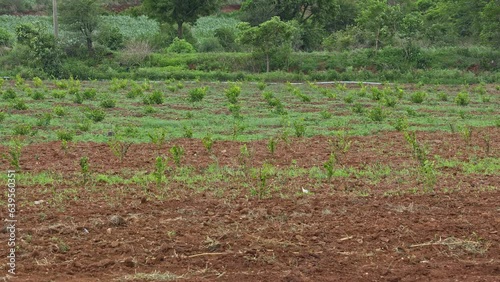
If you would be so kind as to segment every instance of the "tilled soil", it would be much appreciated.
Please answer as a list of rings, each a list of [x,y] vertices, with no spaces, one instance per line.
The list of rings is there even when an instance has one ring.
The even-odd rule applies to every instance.
[[[500,197],[498,172],[490,174],[465,174],[457,168],[443,168],[435,190],[431,192],[385,196],[384,191],[421,185],[416,180],[402,179],[403,183],[388,181],[372,182],[362,179],[337,179],[314,186],[308,186],[309,177],[298,177],[284,183],[283,192],[273,192],[269,197],[259,199],[245,192],[238,181],[222,181],[212,190],[182,190],[180,185],[170,187],[171,196],[164,198],[146,197],[140,185],[95,183],[97,193],[70,179],[80,171],[78,160],[88,155],[93,173],[119,175],[127,171],[151,172],[154,168],[154,158],[159,154],[166,154],[171,145],[181,145],[185,151],[182,165],[192,166],[201,171],[216,159],[220,166],[236,167],[242,143],[226,141],[215,143],[211,157],[199,140],[181,139],[173,141],[159,149],[151,144],[133,144],[122,163],[113,155],[106,144],[86,143],[73,144],[64,152],[59,142],[34,144],[24,147],[20,171],[32,173],[51,172],[69,176],[60,188],[48,184],[24,185],[20,180],[18,184],[17,262],[15,281],[163,281],[158,278],[185,281],[498,281],[500,276]],[[401,133],[385,132],[375,136],[351,138],[351,148],[339,160],[339,166],[363,168],[375,165],[386,165],[396,171],[416,164]],[[266,141],[250,142],[246,145],[251,153],[248,166],[258,167],[268,161],[276,167],[295,166],[299,168],[321,167],[331,153],[326,136],[291,140],[288,146],[281,141],[273,155],[266,149]],[[500,130],[496,128],[476,129],[468,146],[459,134],[418,132],[417,138],[429,146],[431,156],[438,155],[442,158],[472,161],[486,157],[498,158]],[[67,189],[75,189],[76,196],[56,205],[53,197]],[[8,234],[0,234],[2,253],[7,253]],[[358,183],[367,194],[350,193],[348,188]],[[299,193],[299,187],[313,189],[313,193]],[[6,217],[6,207],[1,210],[2,219]],[[7,160],[1,160],[0,165],[7,168]],[[0,147],[0,154],[7,152],[7,147]],[[3,272],[7,273],[7,264],[2,262]],[[487,147],[484,136],[490,136]],[[443,186],[456,189],[444,191]]]

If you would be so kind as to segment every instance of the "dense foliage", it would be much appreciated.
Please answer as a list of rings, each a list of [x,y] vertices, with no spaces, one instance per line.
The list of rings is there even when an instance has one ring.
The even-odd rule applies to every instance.
[[[308,76],[311,71],[350,72],[373,72],[372,78],[382,77],[376,71],[401,70],[410,71],[432,69],[468,71],[475,75],[479,72],[498,72],[499,62],[496,50],[500,45],[500,0],[292,0],[270,1],[259,0],[229,1],[181,1],[171,0],[153,1],[121,0],[117,1],[69,0],[60,2],[61,33],[50,49],[56,57],[61,71],[49,71],[45,75],[77,76],[86,73],[88,77],[112,77],[124,72],[153,74],[156,70],[144,68],[154,66],[154,53],[196,53],[196,58],[220,58],[228,55],[202,57],[200,53],[243,52],[235,57],[247,58],[238,68],[228,67],[221,61],[217,67],[200,68],[200,64],[187,64],[181,71],[229,71],[260,72],[284,71]],[[4,75],[19,73],[29,77],[36,70],[47,70],[46,62],[28,45],[16,40],[16,27],[28,23],[37,26],[39,37],[51,38],[52,25],[51,16],[22,16],[0,15],[0,62]],[[49,11],[51,1],[39,0],[17,0],[9,3],[0,0],[0,13],[14,13],[28,10]],[[336,52],[326,61],[316,60],[322,55],[304,54],[289,57],[294,52],[326,52]],[[228,13],[220,13],[217,9],[225,4],[241,4],[241,9]],[[339,68],[329,61],[343,56],[347,50],[348,63]],[[142,5],[123,10],[121,15],[113,14],[109,7],[116,5],[124,8],[142,3]],[[292,58],[298,56],[311,63],[296,64]],[[167,66],[180,71],[176,63]],[[490,81],[496,74],[487,74]],[[440,54],[444,58],[433,56],[428,54]],[[31,52],[25,55],[27,47]],[[199,74],[187,76],[196,78]],[[97,72],[101,75],[90,75]]]

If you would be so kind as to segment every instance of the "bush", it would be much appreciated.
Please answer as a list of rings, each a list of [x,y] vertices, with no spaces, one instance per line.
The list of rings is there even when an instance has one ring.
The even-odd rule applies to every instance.
[[[232,29],[228,27],[222,27],[215,30],[215,38],[217,38],[219,43],[224,49],[226,51],[236,51],[239,49],[237,44],[236,43],[236,35],[234,29]]]
[[[53,110],[54,114],[60,117],[64,116],[66,115],[66,111],[64,107],[60,106],[56,106]]]
[[[0,46],[11,46],[12,41],[13,37],[8,31],[3,28],[0,27]]]
[[[16,93],[12,88],[8,88],[10,89],[5,90],[2,95],[2,98],[5,100],[12,100],[17,98],[17,94]]]
[[[89,88],[84,91],[82,95],[82,98],[86,100],[91,100],[95,99],[95,98],[97,94],[97,90],[93,88]]]
[[[205,96],[208,89],[207,87],[204,87],[200,88],[196,88],[189,91],[189,101],[192,102],[198,102],[202,100]]]
[[[194,47],[188,42],[184,39],[180,39],[176,37],[173,41],[171,45],[168,47],[166,51],[169,53],[195,53],[196,51]]]
[[[24,100],[20,99],[14,99],[12,102],[11,107],[17,110],[27,110],[28,108]]]
[[[89,119],[95,122],[99,122],[103,120],[104,120],[105,116],[106,115],[104,111],[99,109],[87,109],[85,113],[85,116]]]
[[[421,91],[416,91],[418,92],[414,92],[411,96],[411,101],[414,103],[419,103],[417,104],[423,103],[424,100],[427,95],[425,92]]]
[[[149,95],[145,96],[143,100],[143,103],[147,105],[158,104],[158,105],[163,103],[164,102],[164,98],[163,93],[157,90],[155,91]]]
[[[459,92],[455,98],[455,101],[457,105],[462,106],[467,106],[470,102],[470,98],[469,93],[465,92]]]
[[[56,132],[58,140],[63,141],[72,141],[74,136],[74,133],[70,131],[64,130],[60,130]]]
[[[116,106],[116,102],[115,100],[108,97],[105,98],[105,99],[101,101],[100,106],[104,108],[114,108]]]
[[[112,27],[107,25],[103,25],[99,30],[96,37],[96,41],[106,47],[112,50],[117,50],[123,48],[124,44],[124,37],[120,32],[120,30],[116,27]]]
[[[198,49],[197,47],[198,52],[205,52],[203,53],[210,52],[220,52],[224,51],[224,49],[220,43],[217,38],[203,38],[198,45]]]
[[[231,87],[225,90],[225,94],[230,104],[235,104],[238,102],[238,98],[241,92],[241,87],[240,87],[236,85],[232,85]]]
[[[33,99],[36,100],[41,100],[45,99],[45,96],[43,92],[39,91],[35,91],[32,96]]]
[[[13,134],[16,135],[23,135],[21,136],[30,135],[34,135],[36,131],[32,131],[32,126],[28,124],[17,124],[13,129]]]
[[[368,113],[368,117],[372,120],[378,122],[380,122],[384,120],[386,116],[386,114],[384,110],[379,106],[375,106],[377,107],[373,107]]]

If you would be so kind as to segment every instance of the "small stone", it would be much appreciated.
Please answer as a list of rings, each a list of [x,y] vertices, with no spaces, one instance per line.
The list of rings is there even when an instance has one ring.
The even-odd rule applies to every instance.
[[[36,205],[39,205],[45,202],[44,200],[37,200],[39,201],[34,201],[35,206]]]
[[[125,219],[117,215],[114,215],[109,218],[109,222],[113,225],[118,226],[125,225],[126,223]]]
[[[109,228],[106,230],[107,234],[111,234],[112,233],[112,229],[110,228]]]

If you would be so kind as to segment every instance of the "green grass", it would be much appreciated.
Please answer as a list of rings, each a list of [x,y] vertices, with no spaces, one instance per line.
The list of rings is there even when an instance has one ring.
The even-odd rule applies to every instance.
[[[359,91],[359,87],[345,91],[336,91],[336,98],[325,97],[321,92],[326,86],[295,85],[291,88],[285,84],[273,84],[265,87],[283,106],[287,114],[278,114],[263,98],[258,83],[240,83],[241,93],[238,98],[238,102],[241,107],[241,119],[235,120],[229,111],[225,91],[231,85],[220,83],[184,82],[182,88],[172,92],[166,88],[179,82],[150,82],[143,95],[160,95],[164,103],[148,105],[151,109],[146,113],[142,102],[145,96],[127,98],[127,93],[144,82],[121,81],[107,82],[83,82],[79,93],[95,89],[96,94],[93,100],[83,100],[82,104],[73,103],[75,94],[67,93],[65,97],[54,98],[52,93],[67,90],[54,90],[53,82],[45,81],[48,90],[44,100],[34,100],[26,91],[14,89],[16,97],[25,102],[28,111],[12,108],[10,100],[0,99],[0,109],[5,113],[0,130],[0,140],[4,142],[10,139],[15,128],[27,124],[33,126],[41,122],[39,118],[53,112],[49,125],[37,127],[32,140],[36,142],[58,140],[57,131],[70,131],[75,133],[73,141],[86,141],[105,142],[109,140],[108,133],[119,128],[138,128],[134,135],[126,136],[125,140],[132,142],[149,142],[148,133],[160,128],[167,130],[170,138],[180,138],[185,136],[185,126],[192,130],[192,138],[202,139],[209,131],[215,140],[234,140],[233,130],[234,122],[242,129],[236,137],[237,141],[262,140],[289,131],[291,137],[295,134],[294,124],[304,127],[304,136],[309,137],[317,135],[333,135],[336,130],[347,128],[354,135],[368,135],[387,130],[394,130],[393,121],[405,115],[410,130],[441,131],[449,131],[450,124],[461,126],[466,125],[474,127],[495,126],[498,122],[496,116],[500,115],[498,108],[498,90],[490,90],[491,99],[487,102],[472,102],[464,106],[457,105],[453,99],[441,101],[429,86],[418,89],[428,94],[424,103],[414,103],[409,99],[401,99],[394,106],[388,107],[383,102],[371,99],[370,95],[363,97],[356,97],[356,103],[365,113],[356,113],[351,110],[352,105],[344,100]],[[207,92],[203,100],[193,103],[189,101],[190,92],[207,86]],[[290,88],[310,98],[310,102],[305,100],[289,92]],[[480,93],[470,92],[471,101],[480,101]],[[113,108],[101,107],[110,100],[116,103]],[[452,88],[446,90],[451,98],[456,95],[457,91]],[[83,121],[94,118],[94,121],[87,121],[88,126],[81,130]],[[382,112],[382,118],[377,117],[379,108]],[[101,114],[105,115],[103,121],[98,120]],[[8,89],[4,84],[0,91]],[[412,95],[410,91],[406,90],[407,96]],[[325,111],[332,114],[325,117]],[[113,86],[115,91],[107,91]]]

